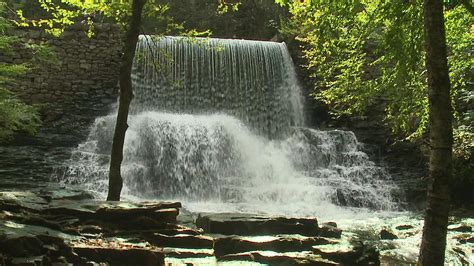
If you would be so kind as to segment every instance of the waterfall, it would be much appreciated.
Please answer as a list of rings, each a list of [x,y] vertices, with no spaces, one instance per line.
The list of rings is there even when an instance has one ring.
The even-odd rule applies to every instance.
[[[209,211],[210,205],[216,204],[229,211],[231,206],[240,211],[257,211],[293,215],[318,215],[328,209],[346,206],[380,209],[392,209],[396,207],[392,195],[396,188],[383,168],[374,164],[361,149],[353,132],[339,130],[323,131],[303,127],[304,123],[300,91],[291,60],[284,44],[241,40],[165,38],[159,39],[149,36],[141,36],[134,65],[133,83],[135,93],[125,141],[122,169],[125,184],[123,194],[128,197],[143,199],[177,199],[196,206],[198,210]],[[90,131],[88,139],[74,150],[63,181],[67,183],[78,184],[99,192],[107,191],[107,176],[116,114],[97,118]]]
[[[258,133],[272,137],[285,134],[290,126],[302,126],[304,121],[302,100],[291,58],[284,43],[240,40],[187,38],[173,37],[160,37],[141,35],[138,42],[133,74],[134,90],[135,96],[131,111],[135,113],[146,110],[201,114],[220,112],[236,116]]]

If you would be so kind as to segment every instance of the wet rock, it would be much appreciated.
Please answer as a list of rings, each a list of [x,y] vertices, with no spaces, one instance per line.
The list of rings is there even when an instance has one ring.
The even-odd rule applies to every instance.
[[[75,264],[84,265],[85,261],[72,252],[72,249],[66,244],[62,238],[49,235],[37,235],[36,237],[30,236],[14,236],[16,237],[9,236],[2,240],[0,245],[0,249],[6,256],[3,260],[10,262],[6,265],[50,265],[56,262],[72,263]]]
[[[265,237],[251,237],[247,238],[239,237],[229,237],[217,238],[215,241],[214,248],[216,257],[219,257],[227,255],[252,251],[263,250],[279,252],[290,252],[311,250],[314,245],[325,245],[332,242],[324,238],[316,237],[299,237],[301,238],[293,237],[271,237],[267,236]]]
[[[379,252],[375,248],[367,246],[359,242],[354,244],[327,245],[317,246],[313,247],[313,252],[319,255],[324,258],[343,264],[348,265],[380,265],[379,256]]]
[[[125,229],[129,230],[138,229],[143,230],[152,229],[165,228],[167,223],[175,223],[181,204],[177,202],[134,203],[124,202],[77,201],[71,201],[57,201],[50,203],[51,207],[45,208],[42,212],[42,214],[59,217],[73,217],[83,221],[88,221],[94,225],[104,224],[108,227]]]
[[[63,228],[60,224],[54,221],[48,220],[38,215],[34,214],[24,214],[20,215],[14,215],[10,217],[12,221],[19,222],[17,223],[32,225],[45,227],[56,230],[62,230]]]
[[[14,212],[18,212],[22,210],[33,212],[35,212],[47,206],[48,202],[44,199],[36,194],[32,192],[0,192],[0,209],[9,211]]]
[[[107,263],[111,265],[141,265],[148,266],[164,265],[164,254],[161,252],[145,249],[127,249],[113,248],[91,247],[75,247],[74,250],[79,256],[86,258],[91,261],[98,263]]]
[[[136,204],[120,202],[112,204],[108,203],[104,204],[97,209],[96,214],[100,217],[105,220],[128,219],[137,218],[135,217],[143,216],[156,219],[165,219],[164,222],[172,222],[176,223],[176,216],[179,214],[178,209],[181,208],[181,204],[178,202],[169,202],[147,203]]]
[[[394,234],[386,229],[382,229],[380,232],[380,239],[385,240],[389,240],[398,239],[398,237]]]
[[[32,236],[6,236],[5,239],[0,240],[0,250],[4,253],[12,257],[25,257],[38,256],[43,253],[43,242],[36,237]]]
[[[327,223],[322,223],[322,226],[329,226],[336,227],[337,229],[338,226],[336,222],[325,222]]]
[[[45,262],[45,257],[43,256],[38,256],[34,257],[16,258],[12,258],[9,264],[11,265],[20,266],[30,266],[43,265],[44,260]]]
[[[401,225],[394,227],[398,230],[407,230],[415,228],[411,225]]]
[[[456,239],[460,244],[473,243],[474,243],[474,237],[472,235],[468,234],[461,234],[453,237],[453,239]]]
[[[308,254],[302,254],[300,257],[281,254],[273,252],[266,251],[261,251],[257,252],[248,252],[235,254],[231,254],[223,256],[218,259],[221,261],[252,261],[264,264],[273,265],[303,265],[326,266],[331,266],[338,265],[337,263],[329,260]]]
[[[161,247],[167,247],[190,248],[203,248],[212,249],[214,244],[212,237],[203,236],[183,235],[179,235],[171,236],[160,234],[152,234],[154,235],[143,236],[150,244]]]
[[[181,258],[194,258],[211,257],[214,255],[214,251],[211,249],[193,249],[173,248],[163,248],[163,253],[164,253],[166,257]]]
[[[43,189],[40,192],[40,196],[49,202],[49,201],[56,200],[75,200],[79,201],[86,200],[91,200],[95,197],[90,193],[85,191],[77,190],[66,189],[62,188],[64,189],[47,190]]]
[[[158,210],[148,216],[140,216],[133,218],[128,219],[130,220],[124,220],[117,218],[114,223],[113,220],[106,219],[105,221],[110,225],[114,227],[129,230],[142,230],[159,229],[166,228],[168,224],[175,224],[178,213],[178,209],[167,209],[165,210]]]
[[[104,236],[118,236],[141,235],[151,235],[155,233],[171,236],[182,234],[187,235],[201,235],[203,230],[197,230],[193,229],[180,225],[170,224],[166,224],[164,228],[147,229],[139,230],[141,229],[127,230],[119,229],[112,232],[104,232]]]
[[[319,232],[320,236],[324,237],[333,238],[341,238],[342,232],[342,230],[338,228],[336,223],[325,223],[320,227]]]
[[[92,225],[79,225],[77,230],[78,230],[79,233],[84,234],[101,234],[103,230],[102,229],[100,226]]]
[[[448,230],[452,231],[461,232],[472,232],[472,228],[471,226],[463,225],[450,225],[452,226],[448,226]]]
[[[68,200],[68,202],[64,204],[60,204],[56,203],[53,207],[46,208],[41,212],[45,215],[49,215],[73,217],[85,221],[83,220],[93,219],[94,215],[95,215],[95,211],[89,209],[82,206],[77,202],[76,203],[70,202]]]
[[[306,236],[318,236],[318,223],[316,219],[304,218],[267,217],[249,214],[232,214],[224,213],[222,214],[214,214],[200,215],[196,220],[196,225],[204,230],[205,233],[232,235],[241,235],[245,236],[256,235],[295,234],[298,234]]]
[[[200,229],[198,230],[194,229],[179,225],[176,225],[176,228],[161,229],[154,232],[166,235],[176,235],[180,234],[191,235],[200,235],[204,232]]]

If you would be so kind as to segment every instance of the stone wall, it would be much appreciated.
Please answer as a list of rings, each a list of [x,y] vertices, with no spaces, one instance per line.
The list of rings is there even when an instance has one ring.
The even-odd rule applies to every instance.
[[[43,128],[63,129],[62,125],[70,125],[88,117],[95,117],[106,109],[116,100],[121,48],[121,35],[118,27],[107,24],[102,24],[95,27],[95,35],[90,38],[86,35],[84,27],[80,25],[67,30],[60,38],[55,38],[39,30],[20,30],[16,33],[28,43],[47,43],[55,52],[59,62],[55,64],[45,64],[37,66],[28,73],[17,78],[14,83],[7,86],[27,103],[41,105],[43,120]],[[2,61],[9,63],[20,63],[29,62],[32,57],[32,50],[27,48],[22,44],[15,46],[15,52],[10,55],[0,55]]]

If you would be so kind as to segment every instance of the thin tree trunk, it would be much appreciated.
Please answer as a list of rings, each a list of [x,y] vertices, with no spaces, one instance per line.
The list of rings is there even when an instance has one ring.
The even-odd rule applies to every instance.
[[[426,61],[428,79],[430,122],[430,154],[428,196],[422,240],[418,264],[430,266],[444,265],[447,229],[450,201],[450,183],[452,176],[452,145],[453,141],[452,130],[452,110],[450,94],[450,84],[447,58],[446,43],[442,0],[424,0],[424,18]]]
[[[121,174],[121,166],[123,158],[123,148],[126,131],[128,127],[127,123],[130,103],[133,97],[131,76],[132,66],[139,34],[140,30],[142,11],[147,0],[133,0],[132,5],[132,13],[126,34],[124,46],[124,52],[121,64],[119,81],[120,91],[119,106],[114,134],[111,155],[109,178],[109,187],[107,200],[112,201],[119,201],[123,184],[123,180]]]

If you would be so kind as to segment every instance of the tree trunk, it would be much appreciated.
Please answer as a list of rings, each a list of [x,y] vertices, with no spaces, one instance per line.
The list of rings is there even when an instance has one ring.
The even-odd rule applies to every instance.
[[[443,0],[424,0],[424,18],[426,62],[428,81],[430,118],[430,150],[429,175],[428,195],[423,234],[418,264],[430,266],[444,265],[446,239],[450,199],[450,183],[452,176],[452,145],[453,141],[452,130],[452,110],[450,94],[450,84],[447,60],[446,42],[443,12]]]
[[[128,127],[127,123],[130,103],[133,97],[131,76],[132,66],[139,34],[140,30],[142,11],[147,0],[133,0],[132,5],[132,13],[126,34],[124,45],[124,52],[121,64],[119,81],[120,89],[120,94],[118,111],[112,146],[109,176],[109,188],[107,200],[112,201],[119,201],[123,184],[123,180],[121,174],[121,166],[123,158],[123,148],[126,131]]]

